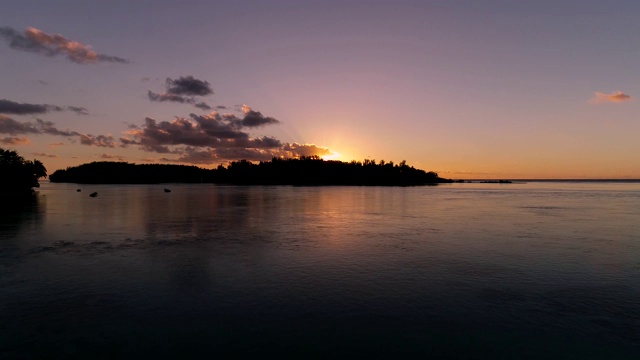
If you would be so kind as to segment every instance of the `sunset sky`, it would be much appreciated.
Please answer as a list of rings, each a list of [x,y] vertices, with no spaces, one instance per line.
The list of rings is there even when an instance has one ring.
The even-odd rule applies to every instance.
[[[640,0],[443,1],[309,1],[301,0],[239,1],[57,1],[3,0],[0,10],[0,147],[14,149],[27,159],[41,159],[50,173],[61,168],[102,160],[193,164],[210,168],[236,159],[267,160],[274,156],[320,155],[327,159],[400,161],[453,178],[640,178],[640,13]]]

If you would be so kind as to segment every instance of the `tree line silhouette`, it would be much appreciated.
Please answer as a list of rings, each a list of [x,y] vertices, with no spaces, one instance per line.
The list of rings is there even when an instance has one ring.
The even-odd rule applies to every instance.
[[[39,187],[38,178],[47,177],[46,169],[40,161],[36,160],[26,160],[15,151],[11,150],[7,150],[0,148],[0,193],[7,194],[17,194],[30,193],[34,187]]]
[[[356,185],[401,186],[423,185],[452,182],[452,180],[441,178],[434,172],[427,172],[407,165],[405,160],[398,164],[382,160],[377,163],[373,160],[366,159],[362,162],[357,161],[345,162],[323,159],[317,156],[304,156],[296,159],[286,159],[274,158],[270,161],[264,161],[256,164],[245,160],[231,162],[228,166],[219,166],[213,169],[205,169],[194,166],[163,164],[135,164],[123,162],[94,162],[57,171],[50,175],[50,181],[55,182],[119,184],[169,183],[205,183],[251,185]]]

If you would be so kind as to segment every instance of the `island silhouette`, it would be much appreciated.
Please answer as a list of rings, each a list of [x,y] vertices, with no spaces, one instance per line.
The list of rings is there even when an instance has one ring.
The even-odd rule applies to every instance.
[[[366,159],[362,162],[356,161],[345,162],[333,160],[325,160],[317,156],[303,156],[299,158],[274,158],[270,161],[255,163],[246,160],[234,161],[225,166],[221,165],[213,169],[207,169],[193,166],[170,164],[136,164],[125,162],[93,162],[56,171],[48,177],[51,182],[94,184],[146,184],[169,183],[205,183],[243,185],[298,185],[303,186],[326,185],[383,186],[406,186],[429,185],[453,182],[453,180],[442,178],[432,171],[426,171],[409,166],[403,161],[397,164],[380,160],[377,164],[374,160]]]

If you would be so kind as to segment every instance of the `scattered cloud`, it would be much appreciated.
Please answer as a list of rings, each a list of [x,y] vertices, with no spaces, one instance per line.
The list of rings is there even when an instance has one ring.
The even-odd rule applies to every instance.
[[[156,93],[148,90],[148,97],[150,101],[161,102],[171,102],[184,103],[193,105],[197,108],[204,110],[210,110],[213,108],[206,103],[202,101],[198,102],[195,98],[178,95],[174,94],[166,93]]]
[[[146,118],[142,126],[131,125],[120,139],[121,147],[138,146],[142,151],[178,155],[177,159],[165,157],[158,160],[182,163],[203,164],[243,159],[254,161],[269,160],[274,157],[284,157],[288,158],[315,155],[324,156],[332,153],[329,149],[311,144],[283,143],[279,140],[271,136],[251,137],[246,130],[262,126],[280,123],[276,118],[266,116],[244,104],[240,109],[242,115],[228,113],[220,114],[216,110],[207,115],[190,114],[189,118],[177,117],[170,121],[160,121],[150,118]]]
[[[631,95],[626,94],[621,91],[617,91],[609,94],[605,93],[595,92],[593,97],[590,101],[590,103],[595,104],[599,104],[609,102],[618,103],[628,101],[632,99]]]
[[[149,90],[148,95],[149,100],[159,102],[167,102],[167,101],[171,102],[188,103],[193,104],[195,101],[195,99],[181,96],[173,94],[165,93],[161,94],[153,92]]]
[[[48,144],[48,148],[52,149],[55,148],[62,146],[66,145],[64,144],[66,143],[60,142],[56,143],[52,143]]]
[[[0,99],[0,113],[7,114],[21,115],[34,114],[41,114],[53,111],[70,111],[74,112],[78,115],[88,115],[88,111],[85,107],[68,106],[64,107],[46,104],[38,104],[20,103],[5,99]]]
[[[75,131],[58,129],[53,122],[36,119],[36,123],[28,122],[19,122],[5,115],[0,114],[0,133],[12,135],[29,134],[42,134],[66,137],[71,138],[78,137],[82,145],[86,145],[111,148],[115,147],[115,141],[112,135],[100,135],[94,136],[90,134],[82,134]],[[56,144],[50,144],[49,147],[53,145],[58,146],[64,145],[64,143],[58,143]]]
[[[66,109],[70,111],[74,112],[78,115],[87,115],[89,114],[87,109],[83,107],[67,106]]]
[[[0,113],[9,114],[21,115],[28,114],[39,114],[46,113],[50,111],[62,111],[62,108],[50,105],[38,104],[19,103],[15,102],[5,99],[0,99]]]
[[[41,120],[42,119],[36,119],[36,126],[40,129],[41,133],[51,135],[61,136],[68,137],[72,137],[82,135],[75,131],[65,130],[61,130],[57,128],[53,122]]]
[[[251,138],[242,128],[256,126],[256,120],[260,125],[278,123],[276,119],[262,116],[259,112],[249,111],[241,118],[233,114],[220,114],[215,111],[208,115],[201,115],[191,114],[189,119],[178,117],[171,121],[163,121],[159,122],[151,118],[146,118],[142,128],[132,128],[124,133],[129,136],[120,139],[123,146],[134,145],[139,145],[147,151],[166,153],[171,152],[166,146],[180,145],[202,147],[225,148],[235,147],[256,148],[275,148],[281,146],[280,140],[270,137]],[[247,117],[251,118],[247,122]]]
[[[124,157],[122,156],[109,154],[107,153],[104,153],[100,154],[96,154],[102,159],[109,160],[113,160],[124,161]]]
[[[13,135],[24,134],[44,134],[69,137],[81,135],[79,133],[74,131],[58,129],[53,122],[36,119],[35,124],[30,122],[19,122],[7,116],[0,114],[0,133],[4,133]]]
[[[325,147],[318,146],[314,144],[306,144],[293,143],[289,144],[285,144],[282,148],[283,154],[280,156],[288,158],[304,156],[314,156],[312,155],[324,156],[331,155],[332,151]]]
[[[111,148],[115,148],[115,142],[114,138],[110,135],[99,135],[95,136],[88,134],[80,134],[80,143],[83,145],[103,147]]]
[[[25,123],[19,122],[5,115],[0,114],[0,133],[8,134],[12,135],[25,134],[39,134],[43,132],[34,125],[35,124],[29,123]]]
[[[222,105],[212,106],[211,106],[204,102],[198,102],[200,103],[195,103],[194,106],[203,110],[213,110],[211,109],[219,110],[223,110],[227,109],[227,107]]]
[[[210,110],[212,109],[211,106],[210,106],[204,102],[198,102],[200,103],[195,103],[194,106],[203,110]]]
[[[35,152],[30,154],[41,157],[55,158],[58,156],[53,154],[41,153]]]
[[[248,105],[242,105],[242,112],[245,114],[241,121],[243,126],[248,127],[256,127],[271,124],[276,124],[280,122],[272,117],[266,117],[259,112],[252,110]]]
[[[70,61],[81,64],[105,62],[122,63],[129,63],[130,61],[120,57],[96,53],[90,46],[76,41],[69,40],[63,36],[58,34],[49,34],[32,27],[28,28],[22,33],[10,27],[0,27],[0,38],[4,38],[12,49],[36,53],[51,57],[62,55],[66,57]]]
[[[291,144],[286,143],[276,148],[208,148],[186,147],[176,149],[172,153],[180,155],[178,158],[170,158],[164,157],[159,159],[160,161],[167,162],[185,163],[194,164],[210,164],[244,159],[252,161],[267,161],[273,158],[292,158],[315,155],[321,156],[333,154],[328,148],[320,147],[313,144],[299,144],[295,143]]]
[[[163,93],[157,93],[149,90],[147,94],[150,101],[161,102],[171,102],[184,103],[193,105],[197,108],[204,110],[210,110],[214,108],[205,102],[197,100],[195,96],[204,96],[213,94],[210,84],[206,81],[197,79],[192,76],[185,76],[174,80],[168,77],[165,82],[165,87],[166,91]],[[218,109],[222,107],[214,107]]]
[[[174,80],[170,78],[167,78],[165,83],[167,89],[167,93],[172,94],[178,95],[193,96],[204,96],[209,95],[214,93],[210,86],[209,82],[202,80],[196,79],[192,76],[187,76],[185,77],[179,77],[178,79]]]
[[[31,142],[28,138],[24,137],[18,138],[20,137],[3,137],[5,138],[0,138],[0,143],[6,145],[27,145],[31,143]]]
[[[159,159],[160,161],[165,162],[187,163],[192,164],[210,164],[214,162],[217,158],[215,150],[210,148],[203,149],[199,149],[192,147],[187,147],[180,150],[181,154],[179,158],[168,158],[164,157]]]

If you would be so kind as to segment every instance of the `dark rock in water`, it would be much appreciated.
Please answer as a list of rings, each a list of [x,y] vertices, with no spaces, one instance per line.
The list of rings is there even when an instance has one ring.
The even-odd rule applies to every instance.
[[[166,189],[165,187],[164,192],[167,193],[171,192],[171,190],[170,189]]]
[[[96,192],[91,193],[89,196],[92,197],[97,197],[98,195],[98,193]]]

